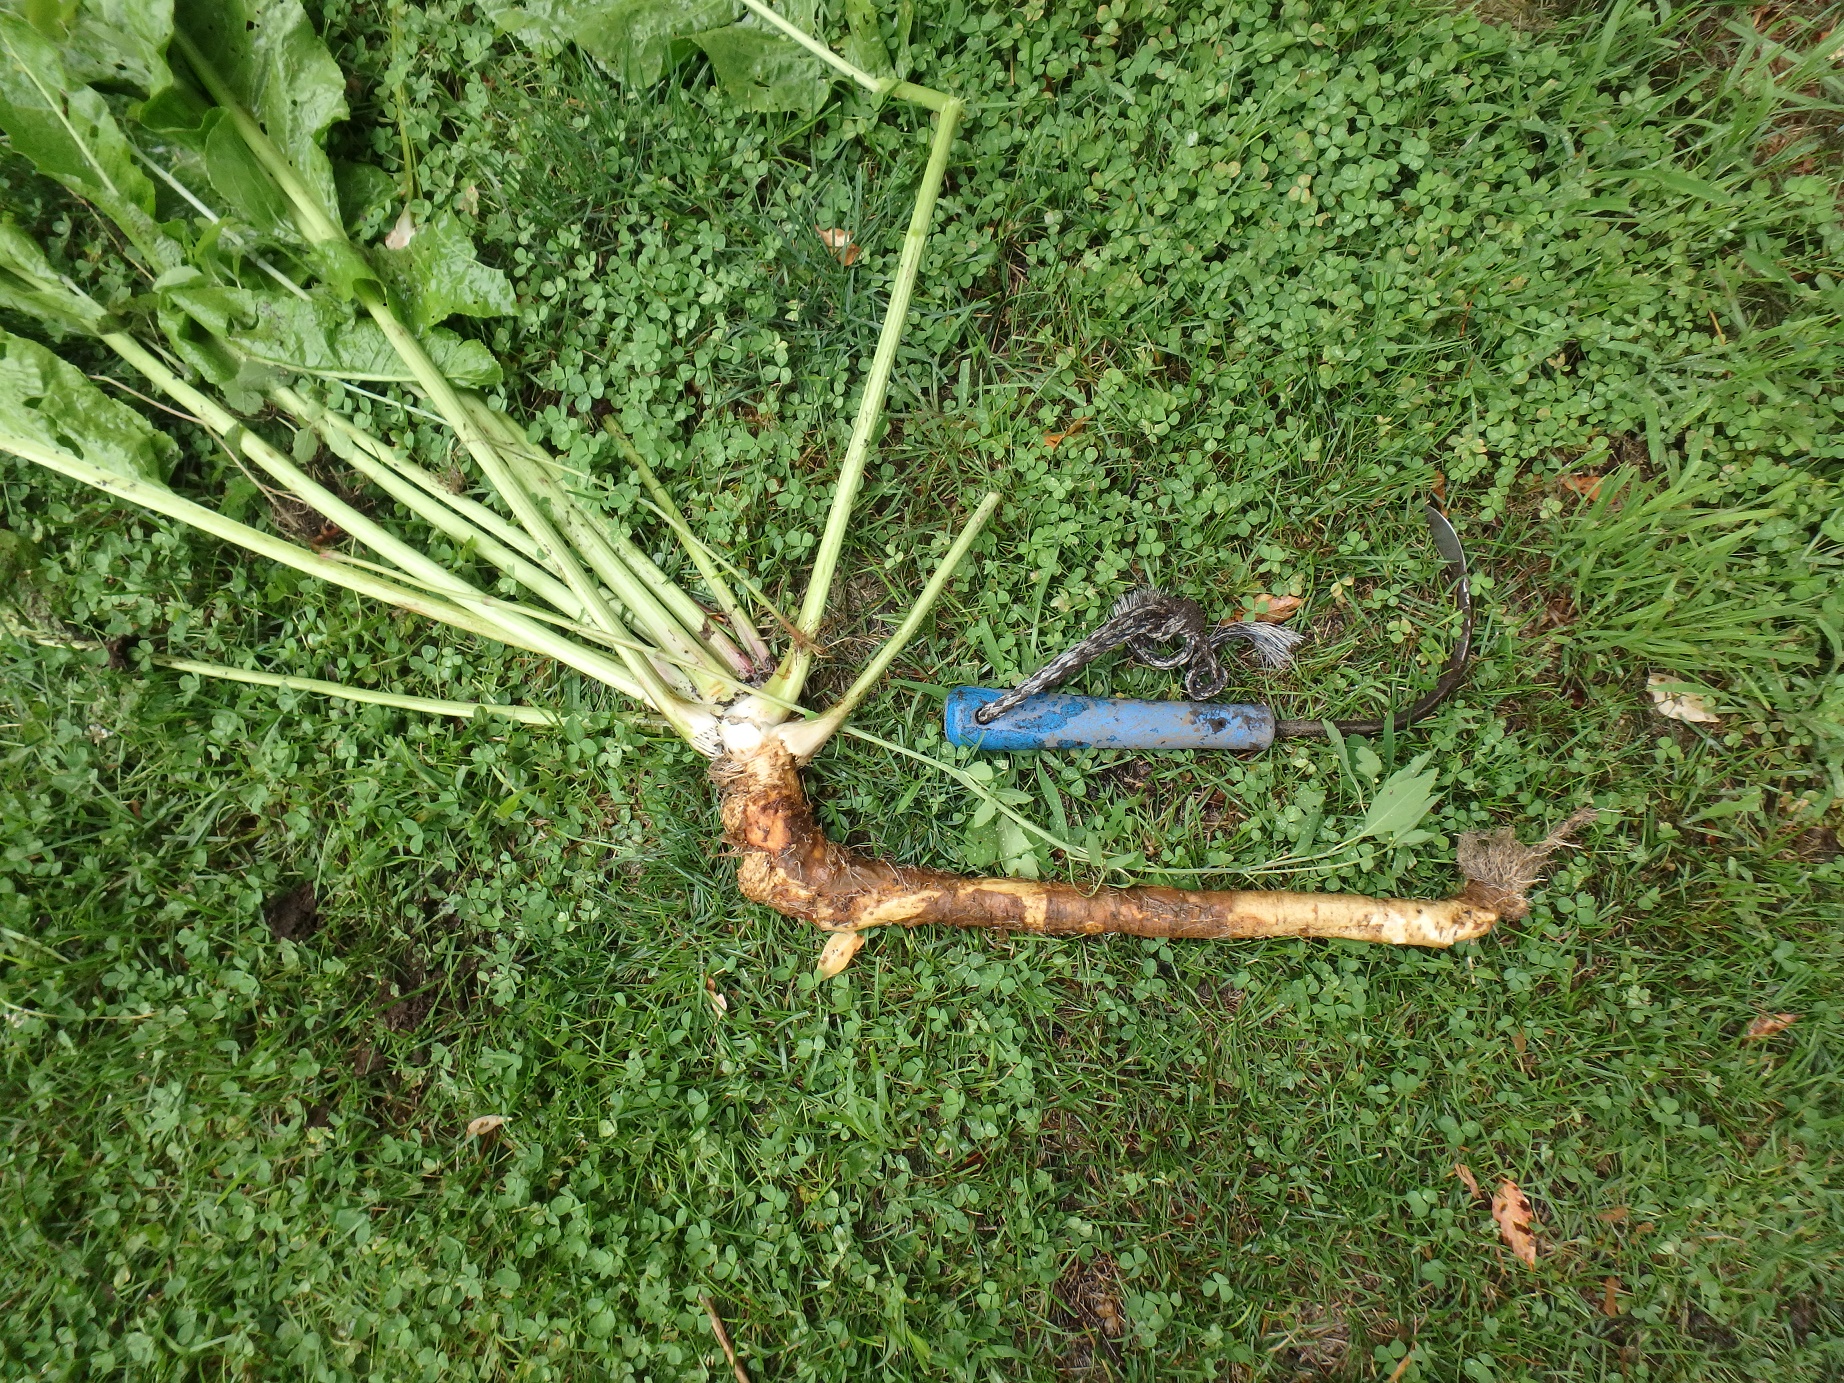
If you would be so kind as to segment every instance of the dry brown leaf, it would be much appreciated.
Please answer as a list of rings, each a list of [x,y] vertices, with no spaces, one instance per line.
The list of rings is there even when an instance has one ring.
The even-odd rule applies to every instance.
[[[718,990],[713,978],[707,977],[705,981],[705,987],[716,1015],[721,1019],[727,1014],[729,1005],[726,996]]]
[[[1303,605],[1303,598],[1295,596],[1260,593],[1253,597],[1248,617],[1256,621],[1270,623],[1281,623],[1291,618]]]
[[[1648,675],[1647,688],[1657,713],[1663,717],[1690,723],[1719,723],[1719,718],[1711,708],[1707,697],[1699,693],[1689,692],[1671,693],[1664,688],[1676,684],[1680,681],[1667,673],[1654,672]]]
[[[391,231],[387,236],[384,243],[386,248],[395,251],[406,249],[415,235],[417,228],[410,211],[407,206],[400,215]]]
[[[1477,1199],[1483,1198],[1484,1194],[1469,1166],[1463,1163],[1456,1163],[1454,1167],[1454,1173],[1462,1182],[1471,1196]]]
[[[1502,1179],[1492,1201],[1492,1215],[1498,1225],[1501,1236],[1517,1257],[1529,1267],[1534,1268],[1537,1260],[1537,1246],[1532,1232],[1532,1212],[1529,1202],[1519,1187],[1509,1179]]]
[[[860,256],[861,249],[854,241],[850,232],[842,228],[823,228],[815,226],[816,232],[831,254],[843,264],[848,267],[854,264]]]
[[[1604,1315],[1611,1318],[1620,1315],[1618,1298],[1620,1287],[1618,1278],[1610,1276],[1604,1279],[1604,1293],[1601,1308]]]
[[[830,937],[822,950],[817,966],[817,973],[820,979],[828,979],[841,973],[863,946],[865,938],[862,932],[837,932]]]
[[[468,1137],[478,1137],[495,1130],[504,1125],[506,1121],[505,1116],[493,1115],[478,1116],[470,1121],[466,1129]]]
[[[1753,1020],[1743,1034],[1744,1040],[1754,1041],[1774,1036],[1784,1031],[1798,1021],[1799,1014],[1783,1012],[1771,1014],[1762,1014]]]
[[[1596,1218],[1603,1223],[1612,1224],[1623,1223],[1628,1217],[1630,1212],[1627,1206],[1621,1205],[1599,1213]]]
[[[1086,430],[1090,418],[1084,417],[1074,420],[1067,429],[1060,431],[1046,432],[1043,439],[1047,448],[1054,449],[1063,441],[1079,435]]]
[[[1564,476],[1559,482],[1562,488],[1569,490],[1588,500],[1594,500],[1598,498],[1603,482],[1603,476],[1596,474]]]

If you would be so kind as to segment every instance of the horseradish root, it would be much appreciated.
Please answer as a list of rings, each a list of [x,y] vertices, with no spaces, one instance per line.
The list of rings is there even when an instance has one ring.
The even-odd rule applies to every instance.
[[[1067,936],[1118,933],[1154,937],[1209,939],[1313,937],[1439,947],[1479,938],[1501,919],[1526,913],[1525,889],[1536,878],[1536,866],[1583,818],[1579,816],[1541,845],[1526,849],[1501,832],[1483,844],[1469,835],[1460,853],[1470,881],[1458,896],[1438,900],[1378,899],[1343,894],[1276,891],[1204,891],[1140,885],[1087,892],[1070,884],[1003,878],[971,878],[867,858],[826,838],[801,787],[797,759],[772,735],[755,749],[718,758],[710,772],[721,794],[725,840],[739,853],[738,882],[746,896],[790,916],[802,918],[832,933],[854,933],[878,926],[946,925]],[[849,951],[830,947],[833,973],[851,959]]]

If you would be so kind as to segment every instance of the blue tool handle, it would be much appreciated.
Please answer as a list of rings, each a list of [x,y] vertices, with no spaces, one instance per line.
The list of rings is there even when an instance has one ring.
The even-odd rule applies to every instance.
[[[1003,690],[961,686],[949,693],[945,708],[945,732],[950,743],[997,751],[1079,748],[1261,750],[1270,746],[1277,722],[1271,709],[1264,706],[1104,698],[1054,693],[1035,695],[983,726],[976,721],[974,711],[1004,696]]]

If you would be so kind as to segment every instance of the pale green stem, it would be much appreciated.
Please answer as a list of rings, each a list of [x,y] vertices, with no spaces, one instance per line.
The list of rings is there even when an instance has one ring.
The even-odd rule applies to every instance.
[[[531,535],[490,508],[466,496],[452,493],[438,477],[332,409],[322,409],[319,415],[354,446],[415,484],[432,498],[452,509],[472,524],[556,576],[549,555]]]
[[[555,612],[491,595],[477,595],[467,601],[469,607],[490,613],[501,612],[554,627],[572,635],[609,648],[633,651],[672,668],[717,681],[725,697],[743,695],[769,700],[784,709],[804,715],[811,714],[797,705],[766,696],[761,690],[719,671],[712,671],[702,663],[685,663],[652,646],[572,620]],[[400,571],[353,556],[330,551],[321,554],[325,559],[371,571],[387,579],[406,581],[423,589],[433,589],[429,584]]]
[[[560,482],[554,462],[525,438],[514,425],[472,394],[464,399],[481,429],[493,434],[516,479],[549,505],[551,514],[583,558],[658,646],[693,664],[704,663],[721,676],[729,673],[718,653],[702,644],[666,601],[669,592],[686,600],[701,623],[708,618],[648,561],[642,566],[629,559],[638,552],[628,540],[612,543]],[[700,688],[701,699],[720,700],[723,694]]]
[[[96,466],[64,451],[0,433],[0,448],[123,500],[186,523],[207,533],[314,577],[466,631],[531,651],[540,652],[491,622],[447,600],[346,565],[230,519],[209,508],[187,500],[163,486]],[[630,681],[609,683],[638,698],[638,688]]]
[[[612,632],[621,624],[602,593],[507,466],[500,454],[470,414],[457,391],[434,363],[412,331],[395,315],[374,279],[359,278],[353,290],[417,382],[522,525],[554,556],[564,580],[581,602],[589,619]],[[334,246],[361,265],[342,228],[330,218],[291,165],[189,37],[177,28],[173,39],[213,98],[224,108],[248,146],[293,205],[301,231],[313,244]],[[646,698],[689,740],[697,740],[710,719],[707,713],[679,696],[648,658],[622,649],[621,657],[634,681],[646,690]]]
[[[705,545],[697,539],[683,515],[650,466],[612,416],[603,417],[603,427],[612,436],[653,500],[657,510],[681,542],[731,626],[755,660],[765,666],[772,654],[750,621]]]
[[[288,690],[302,691],[363,703],[376,704],[434,715],[446,715],[469,719],[481,714],[499,715],[528,725],[554,727],[561,725],[564,717],[554,712],[531,706],[456,701],[399,694],[316,679],[262,672],[180,658],[157,656],[151,662],[168,669],[202,676]]]
[[[809,641],[818,635],[871,446],[879,424],[932,216],[945,173],[953,136],[965,105],[951,98],[940,111],[937,129],[905,239],[880,336],[844,460],[797,625]],[[789,699],[798,699],[812,661],[811,649],[798,645],[790,651],[769,686]]]
[[[881,94],[897,84],[889,79],[881,80],[865,72],[759,0],[742,0],[743,4],[752,12],[843,75],[870,92]]]
[[[465,518],[381,462],[332,425],[328,412],[284,386],[270,390],[270,397],[280,407],[315,430],[352,466],[421,518],[453,540],[477,551],[481,556],[572,619],[580,619],[583,609],[573,593],[559,580],[468,522]]]
[[[682,539],[702,553],[707,560],[727,571],[790,638],[797,642],[803,638],[794,624],[767,595],[756,581],[743,569],[721,552],[704,543],[687,528],[681,532]],[[663,520],[667,516],[655,506]]]
[[[988,493],[937,567],[904,620],[838,701],[816,720],[785,727],[778,734],[799,762],[809,760],[833,735],[838,732],[917,633],[998,504],[999,495]]]
[[[306,475],[256,434],[250,432],[213,400],[176,378],[134,340],[115,332],[101,338],[166,394],[190,409],[235,448],[356,537],[484,622],[490,637],[538,651],[599,680],[617,685],[611,678],[619,666],[604,656],[561,636],[539,622],[512,611],[496,608],[491,598],[385,530]],[[710,714],[684,704],[664,704],[649,693],[641,697],[682,730],[688,740],[702,733]],[[620,677],[621,685],[647,688],[647,679]],[[621,650],[624,661],[636,656]]]
[[[514,424],[473,395],[468,400],[485,424],[503,436],[506,445],[538,465],[550,486],[548,493],[559,498],[610,553],[666,610],[690,639],[703,646],[717,667],[745,673],[751,669],[734,644],[711,624],[709,614],[666,574],[623,530],[610,524],[608,532],[578,502],[568,487],[569,472],[554,456],[528,440]]]
[[[246,429],[237,417],[208,396],[177,377],[139,343],[124,333],[109,333],[100,338],[160,390],[186,408],[230,446],[269,473],[279,483],[384,558],[450,599],[482,594],[469,584],[385,529],[307,475],[260,436]]]
[[[396,315],[373,280],[359,280],[354,291],[421,388],[525,528],[556,558],[563,576],[592,620],[612,631],[619,623],[594,583],[582,569],[541,512],[507,470],[501,456],[473,420],[457,392],[428,355],[418,339]],[[334,222],[300,178],[296,170],[184,31],[176,28],[173,40],[210,94],[226,112],[250,149],[292,204],[302,233],[313,244],[338,246],[344,254],[355,255],[342,228]],[[645,663],[632,669],[643,684],[658,681],[658,675]]]

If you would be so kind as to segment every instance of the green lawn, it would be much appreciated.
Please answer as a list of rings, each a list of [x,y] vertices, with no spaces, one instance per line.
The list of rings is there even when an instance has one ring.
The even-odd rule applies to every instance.
[[[1265,886],[1450,893],[1457,832],[1508,823],[1530,840],[1585,803],[1605,810],[1519,922],[1451,952],[878,932],[842,977],[816,983],[817,933],[739,899],[699,756],[627,723],[607,690],[534,658],[389,613],[0,456],[0,566],[13,627],[116,642],[115,653],[0,643],[0,1374],[10,1378],[725,1378],[700,1295],[711,1298],[753,1379],[1834,1379],[1844,1375],[1839,803],[1844,793],[1841,112],[1838,6],[1490,4],[1477,15],[1393,0],[1007,5],[928,0],[908,31],[913,72],[970,102],[810,702],[844,687],[987,487],[1006,500],[935,620],[861,723],[938,758],[943,687],[1010,684],[1096,625],[1121,592],[1153,580],[1229,615],[1262,592],[1304,596],[1299,667],[1231,684],[1296,716],[1369,716],[1433,681],[1454,629],[1417,503],[1438,487],[1479,569],[1480,657],[1470,686],[1431,722],[1393,740],[1289,743],[1260,758],[1082,753],[959,761],[1048,831],[1122,857],[1127,877],[1231,886],[1270,858],[1323,851],[1347,835],[1380,777],[1426,752],[1441,793],[1416,845],[1351,852]],[[816,117],[742,115],[693,60],[650,91],[626,90],[572,51],[535,57],[473,3],[316,0],[309,10],[351,77],[340,142],[459,214],[518,291],[518,315],[469,325],[508,364],[508,405],[650,519],[598,417],[611,410],[661,448],[664,476],[706,539],[797,601],[928,144],[925,118],[839,90]],[[839,740],[807,775],[833,834],[904,862],[1060,876],[1070,867],[942,773],[863,741]],[[573,713],[563,732],[460,723],[176,676],[144,662],[155,651],[445,697],[531,700]],[[135,287],[102,223],[0,148],[0,200],[99,295]],[[264,525],[283,518],[197,429],[149,409],[187,451],[178,486]],[[1539,1222],[1535,1270],[1514,1258],[1453,1169],[1525,1190]],[[369,421],[446,469],[449,436],[381,397]],[[1718,724],[1660,718],[1645,689],[1652,672],[1702,688]],[[1173,676],[1108,661],[1082,686],[1175,696]],[[847,267],[814,229],[847,228],[863,253]],[[1748,1023],[1782,1011],[1798,1021],[1755,1042]]]

